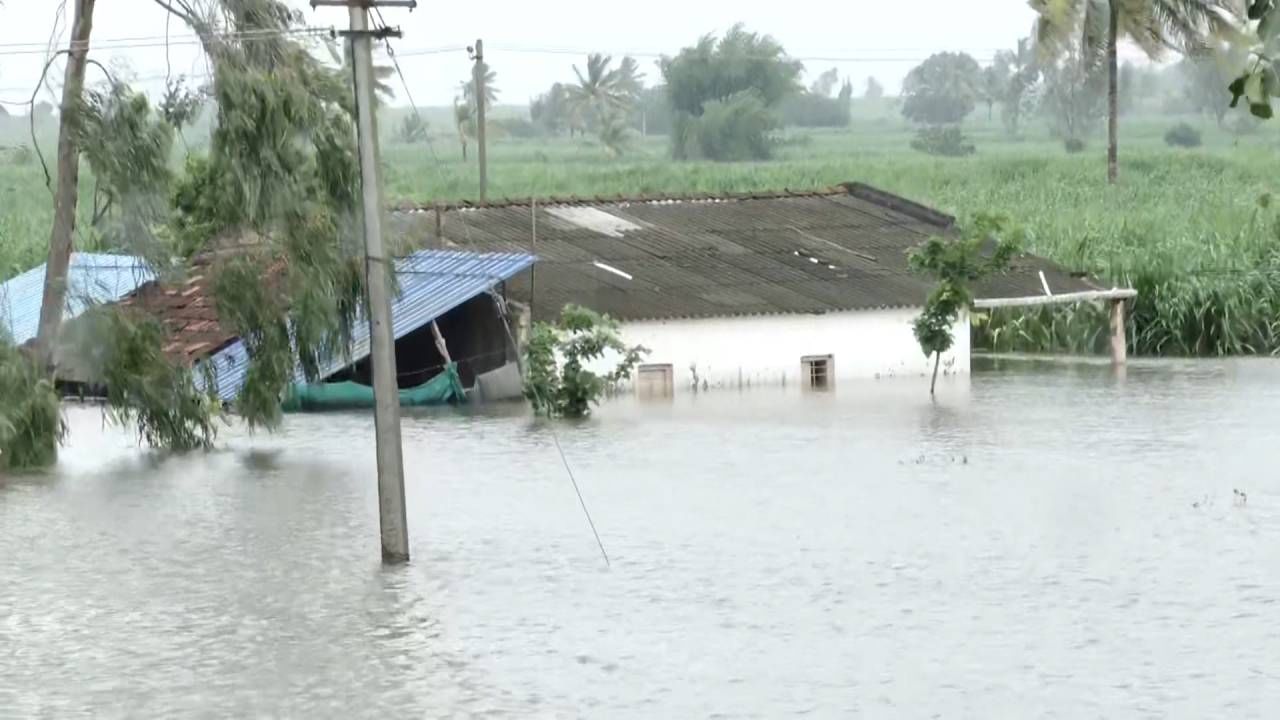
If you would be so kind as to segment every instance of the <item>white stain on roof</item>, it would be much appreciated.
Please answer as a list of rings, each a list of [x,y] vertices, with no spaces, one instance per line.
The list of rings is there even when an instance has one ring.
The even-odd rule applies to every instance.
[[[625,232],[642,229],[642,227],[630,221],[593,207],[577,206],[563,206],[546,209],[549,214],[580,227],[611,237],[623,237]]]

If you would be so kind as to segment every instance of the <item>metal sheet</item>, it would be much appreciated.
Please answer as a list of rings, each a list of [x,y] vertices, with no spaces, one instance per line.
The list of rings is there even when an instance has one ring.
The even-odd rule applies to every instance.
[[[816,313],[885,307],[921,306],[935,283],[909,270],[908,253],[928,237],[955,233],[952,217],[891,194],[856,183],[829,190],[647,199],[573,198],[538,202],[536,283],[521,275],[507,285],[513,297],[531,303],[535,320],[553,320],[565,303],[578,303],[622,320],[725,316],[768,313]],[[441,234],[406,228],[404,240],[419,247],[456,245],[483,252],[527,249],[533,245],[533,208],[528,201],[431,210],[426,228],[434,228],[435,212],[441,212]],[[975,287],[980,298],[1034,295],[1042,271],[1055,292],[1087,290],[1092,284],[1044,259],[1025,255],[1005,274],[987,279]],[[403,209],[392,216],[413,217],[423,210]],[[600,270],[601,263],[620,271],[613,274]]]
[[[533,255],[509,253],[479,253],[451,250],[424,250],[396,262],[396,270],[400,293],[393,301],[392,320],[394,335],[398,339],[422,327],[456,307],[530,267],[534,261]],[[249,364],[247,350],[238,339],[208,360],[213,364],[218,397],[224,401],[232,400],[243,384]],[[363,316],[355,323],[349,357],[332,358],[324,366],[323,376],[331,375],[369,355],[368,323]],[[300,370],[294,374],[302,380]],[[196,372],[198,383],[202,373]]]
[[[73,253],[68,272],[68,288],[63,322],[76,318],[87,309],[96,305],[118,301],[154,277],[142,259],[131,256],[89,253]],[[14,277],[0,285],[0,331],[8,335],[15,343],[21,344],[37,335],[45,278],[45,264]]]

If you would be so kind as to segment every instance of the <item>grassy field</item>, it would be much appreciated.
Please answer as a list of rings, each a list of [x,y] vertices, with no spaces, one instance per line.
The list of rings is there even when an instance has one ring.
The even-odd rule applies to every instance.
[[[912,198],[964,218],[981,211],[1003,212],[1028,228],[1033,251],[1114,282],[1135,284],[1142,294],[1134,309],[1134,349],[1147,354],[1276,353],[1280,348],[1280,250],[1275,209],[1259,207],[1259,198],[1274,191],[1280,122],[1241,137],[1216,128],[1210,119],[1188,118],[1123,118],[1121,126],[1121,178],[1117,186],[1105,185],[1105,145],[1095,136],[1083,153],[1071,155],[1037,122],[1017,140],[977,112],[965,128],[979,149],[975,155],[956,159],[931,157],[909,149],[911,131],[887,105],[861,111],[847,131],[787,132],[774,160],[756,163],[671,162],[665,138],[640,138],[626,156],[612,160],[590,140],[495,138],[490,149],[490,198],[822,188],[844,181],[862,181]],[[389,201],[424,201],[474,198],[478,182],[473,156],[464,164],[457,141],[438,126],[430,144],[400,145],[389,137],[393,122],[384,122],[385,185]],[[0,277],[41,261],[52,209],[39,164],[0,166]],[[1102,347],[1104,319],[1094,308],[998,316],[980,327],[980,342],[999,349],[1088,351]],[[1204,146],[1191,149],[1168,148],[1162,140],[1165,129],[1183,119],[1204,131]]]

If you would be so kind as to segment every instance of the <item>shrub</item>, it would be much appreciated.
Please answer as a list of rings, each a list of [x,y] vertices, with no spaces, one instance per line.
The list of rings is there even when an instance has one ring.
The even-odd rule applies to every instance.
[[[706,159],[718,161],[768,160],[772,155],[774,140],[771,134],[778,124],[777,118],[757,92],[749,90],[734,94],[724,101],[715,100],[704,103],[704,110],[701,116],[682,115],[677,118],[675,142],[673,148],[676,159]]]
[[[974,153],[976,149],[973,144],[969,143],[958,126],[936,127],[931,127],[920,128],[911,142],[911,147],[918,151],[937,156],[956,157],[966,156]]]
[[[0,397],[5,398],[0,404],[0,470],[24,470],[50,466],[56,461],[57,449],[66,434],[66,427],[60,411],[59,401],[52,379],[40,370],[28,354],[11,343],[4,337],[0,337]]]
[[[24,144],[16,147],[12,150],[11,157],[14,164],[20,166],[26,166],[32,164],[35,160],[35,154],[31,147]]]
[[[1084,151],[1086,146],[1084,139],[1073,137],[1069,137],[1064,140],[1064,148],[1067,153],[1072,154],[1076,154]]]
[[[564,308],[557,324],[539,323],[534,327],[526,350],[524,394],[537,414],[553,417],[581,418],[587,415],[608,387],[629,376],[647,350],[639,346],[629,348],[620,340],[617,322],[585,308],[570,304]],[[615,369],[601,377],[584,366],[607,355],[617,356]]]
[[[1167,145],[1188,148],[1201,146],[1201,135],[1199,131],[1190,125],[1184,122],[1171,127],[1164,135],[1164,140]]]

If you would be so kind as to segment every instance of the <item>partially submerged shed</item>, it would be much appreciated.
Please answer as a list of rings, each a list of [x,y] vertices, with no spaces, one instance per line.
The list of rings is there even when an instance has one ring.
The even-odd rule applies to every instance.
[[[68,269],[62,321],[53,355],[59,383],[64,389],[83,388],[97,384],[100,372],[100,349],[86,340],[88,329],[82,317],[93,307],[118,301],[154,279],[155,275],[141,258],[127,255],[77,252],[72,254]],[[46,266],[41,264],[0,284],[0,338],[21,345],[33,341],[37,337],[45,283]]]
[[[471,385],[477,376],[501,367],[513,359],[516,351],[506,316],[504,281],[529,268],[534,258],[525,253],[482,253],[454,250],[424,250],[395,261],[399,293],[393,300],[393,330],[395,335],[399,387],[412,388],[424,384],[454,361],[464,384]],[[246,346],[231,329],[220,324],[213,292],[213,266],[197,264],[183,285],[147,283],[121,302],[125,305],[138,307],[161,319],[171,340],[164,350],[174,360],[195,368],[206,362],[213,368],[216,395],[226,402],[233,400],[243,385],[249,362]],[[352,344],[346,356],[330,358],[322,373],[325,380],[370,384],[368,323],[360,318],[353,328]],[[443,352],[434,337],[433,324],[448,344]]]
[[[471,205],[401,207],[392,221],[411,245],[493,252],[527,252],[539,256],[538,265],[507,283],[512,298],[529,305],[534,320],[552,320],[567,303],[580,304],[622,320],[626,342],[646,345],[652,351],[635,377],[640,386],[657,388],[799,382],[819,386],[844,378],[927,374],[932,368],[913,337],[911,323],[931,289],[930,281],[909,271],[907,253],[928,237],[954,232],[954,217],[860,183],[820,191],[629,198],[570,198]],[[1130,297],[1133,291],[1102,288],[1082,274],[1072,273],[1043,258],[1023,254],[1008,273],[989,279],[978,288],[979,305]],[[969,367],[968,318],[956,326],[957,344],[942,363],[948,372],[966,372]]]
[[[64,323],[72,321],[93,306],[117,301],[153,279],[154,275],[141,258],[125,255],[76,252],[71,257],[68,270],[66,298],[63,316]],[[45,281],[45,265],[41,264],[0,284],[0,329],[13,342],[20,345],[37,336]]]

